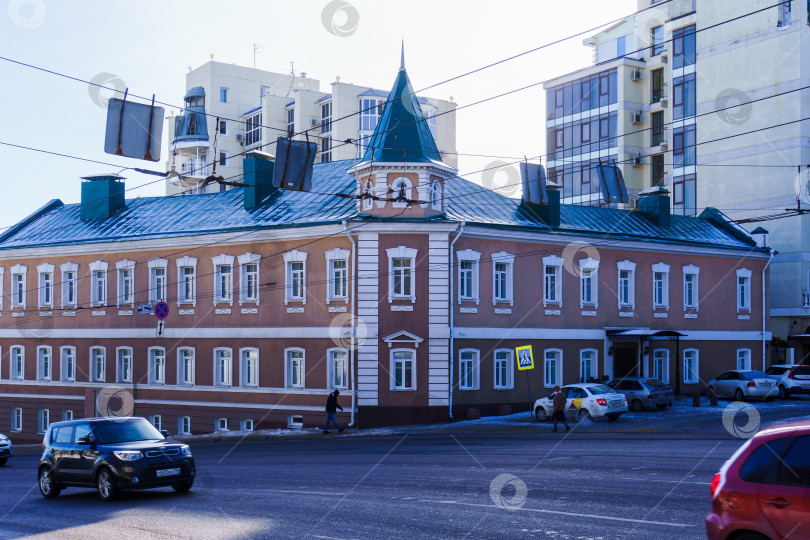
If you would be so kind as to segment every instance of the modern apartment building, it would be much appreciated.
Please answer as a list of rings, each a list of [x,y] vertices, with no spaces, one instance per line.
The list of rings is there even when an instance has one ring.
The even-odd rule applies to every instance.
[[[362,156],[379,119],[388,92],[341,81],[338,76],[331,84],[328,92],[321,91],[319,81],[303,74],[287,75],[241,66],[210,61],[186,74],[185,108],[169,125],[170,152],[166,170],[177,172],[167,182],[167,194],[212,192],[227,189],[227,185],[212,184],[202,187],[201,181],[213,174],[216,163],[216,175],[235,182],[241,182],[243,152],[257,150],[274,155],[276,137],[293,135],[297,139],[306,139],[301,133],[308,129],[309,140],[318,144],[318,162],[352,159]],[[418,101],[444,161],[457,167],[455,131],[455,102],[419,97]]]
[[[810,69],[802,45],[810,35],[807,3],[796,0],[779,3],[760,0],[638,0],[638,13],[583,41],[594,50],[594,65],[547,82],[547,165],[550,178],[563,185],[563,201],[575,204],[603,204],[593,166],[600,162],[615,162],[622,170],[633,208],[639,190],[661,185],[671,192],[673,213],[698,216],[705,207],[716,207],[751,230],[761,226],[771,231],[765,238],[777,252],[772,260],[770,317],[774,335],[791,343],[795,351],[785,350],[783,341],[774,341],[773,359],[789,358],[795,352],[796,362],[810,358],[805,335],[810,333],[810,252],[807,247],[810,224],[808,216],[784,217],[759,223],[745,223],[748,218],[782,213],[797,206],[797,171],[810,163],[810,125],[798,120],[806,116]]]

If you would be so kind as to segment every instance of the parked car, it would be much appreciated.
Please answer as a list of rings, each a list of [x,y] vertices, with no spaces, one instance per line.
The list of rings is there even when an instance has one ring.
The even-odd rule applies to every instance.
[[[730,370],[707,382],[707,392],[713,392],[720,396],[731,396],[739,402],[749,398],[760,398],[770,401],[778,394],[775,380],[762,371],[750,370]]]
[[[64,487],[96,487],[102,500],[109,501],[117,498],[122,490],[171,486],[178,492],[188,491],[192,487],[196,472],[195,463],[188,445],[164,440],[168,432],[160,432],[145,419],[136,417],[85,419],[52,423],[46,431],[43,442],[43,451],[38,470],[39,487],[43,498],[56,498]]]
[[[13,456],[12,449],[12,443],[10,439],[4,434],[0,433],[0,466],[5,465],[9,457]]]
[[[674,394],[672,388],[657,378],[645,377],[623,377],[611,381],[606,384],[617,392],[625,395],[630,409],[637,412],[644,410],[644,408],[654,406],[659,409],[663,409],[672,404]]]
[[[709,540],[746,539],[753,540],[790,538],[798,540],[810,538],[810,529],[807,525],[810,502],[810,420],[777,425],[760,431],[741,446],[721,468],[711,482],[711,511],[705,519],[706,531]]]
[[[810,366],[806,365],[776,364],[769,367],[765,372],[777,381],[778,389],[778,394],[780,399],[787,399],[794,394],[810,394]]]
[[[593,417],[594,418],[606,416],[609,420],[614,421],[618,419],[620,415],[627,412],[627,401],[624,395],[615,392],[606,385],[594,383],[579,383],[564,386],[561,390],[566,396],[566,416],[581,420]],[[535,400],[534,407],[536,418],[541,421],[551,418],[553,409],[551,396]]]

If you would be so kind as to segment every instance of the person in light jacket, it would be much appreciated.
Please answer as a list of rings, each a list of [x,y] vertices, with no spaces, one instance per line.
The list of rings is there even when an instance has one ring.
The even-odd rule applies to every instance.
[[[554,422],[553,432],[557,432],[557,425],[558,421],[563,421],[567,432],[569,429],[565,416],[566,396],[561,390],[559,385],[554,387],[554,392],[552,395],[553,423]]]

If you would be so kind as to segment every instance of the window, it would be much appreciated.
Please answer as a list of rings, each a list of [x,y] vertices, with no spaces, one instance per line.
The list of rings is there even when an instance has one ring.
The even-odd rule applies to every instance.
[[[778,13],[777,28],[784,28],[790,26],[791,20],[791,7],[792,1],[790,0],[789,1],[785,1],[778,5]]]
[[[11,268],[11,290],[12,294],[11,299],[11,304],[12,308],[17,307],[26,308],[26,289],[25,287],[27,268],[28,267],[17,265]]]
[[[687,215],[692,216],[696,215],[696,174],[689,174],[687,175],[680,175],[673,178],[673,213],[681,215]]]
[[[259,353],[257,348],[241,349],[241,364],[240,368],[241,382],[241,386],[252,387],[258,387],[259,371]]]
[[[359,99],[359,110],[360,114],[359,121],[359,130],[373,132],[375,129],[382,111],[382,103],[376,99],[364,99]]]
[[[689,384],[698,382],[699,378],[698,353],[697,349],[686,349],[683,353],[683,382]]]
[[[664,114],[662,110],[651,114],[652,125],[651,134],[651,146],[659,146],[664,140]]]
[[[117,291],[117,306],[128,304],[134,306],[134,271],[135,261],[124,260],[116,263],[116,267],[118,276]]]
[[[64,410],[62,413],[62,421],[70,421],[74,419],[74,411],[70,410]]]
[[[563,259],[556,256],[543,257],[544,287],[544,292],[543,305],[554,304],[562,305],[562,291],[561,274],[563,263]]]
[[[178,269],[178,306],[181,304],[189,304],[196,305],[196,271],[197,259],[195,258],[186,256],[176,261]]]
[[[391,185],[391,189],[393,193],[394,202],[392,203],[392,207],[397,208],[406,208],[410,204],[409,202],[412,198],[413,192],[412,194],[413,185],[409,179],[403,177],[395,180]]]
[[[66,263],[61,265],[62,277],[62,307],[75,307],[77,304],[77,287],[78,265],[74,263]]]
[[[491,259],[493,263],[493,305],[499,302],[509,303],[510,305],[514,305],[513,294],[513,272],[514,256],[505,252],[493,253]]]
[[[163,429],[162,419],[162,415],[150,415],[149,418],[150,423],[159,431]]]
[[[197,114],[193,113],[189,115],[189,121],[187,131],[187,135],[199,135],[199,120]]]
[[[287,136],[292,137],[295,132],[295,119],[294,108],[287,108]]]
[[[246,118],[245,127],[245,146],[251,146],[260,143],[262,140],[262,113],[259,113]]]
[[[682,118],[693,116],[696,114],[696,75],[694,73],[673,79],[673,119],[676,120]]]
[[[431,185],[431,206],[433,210],[442,211],[442,183],[436,179]]]
[[[467,248],[467,250],[457,252],[457,256],[459,261],[458,296],[458,302],[460,303],[465,300],[479,302],[478,280],[480,253]]]
[[[628,260],[617,262],[618,276],[618,303],[619,307],[634,307],[634,299],[635,293],[634,289],[636,264]]]
[[[810,487],[810,436],[805,435],[796,437],[794,442],[783,456],[778,462],[775,477],[775,483],[784,485],[799,486],[805,489],[795,490],[791,490],[790,493],[806,493],[806,488]],[[799,520],[802,512],[794,510],[793,518],[783,517],[784,521],[779,520],[786,525],[792,521],[796,523],[795,528],[798,531],[802,524]]]
[[[259,280],[259,265],[261,258],[260,256],[252,253],[247,253],[238,257],[238,261],[240,266],[240,304],[247,302],[259,304],[259,291],[260,287]]]
[[[10,374],[12,380],[24,380],[25,367],[25,349],[21,346],[11,346],[10,351],[11,370]]]
[[[53,360],[52,353],[52,348],[49,346],[37,346],[37,379],[43,381],[50,381],[52,378],[52,371],[53,367],[52,360]]]
[[[479,351],[475,350],[461,350],[459,361],[459,390],[474,390],[479,388]]]
[[[180,348],[177,353],[178,355],[178,378],[179,384],[186,385],[193,385],[195,381],[195,350],[191,348]]]
[[[49,308],[53,306],[54,271],[55,266],[48,264],[42,264],[37,267],[38,273],[38,307],[44,307]]]
[[[561,384],[562,376],[561,370],[562,366],[562,351],[558,349],[550,349],[545,351],[544,356],[544,386],[547,388],[552,388],[556,385]]]
[[[133,379],[133,350],[128,347],[119,347],[116,352],[117,360],[117,381],[121,383],[132,383]]]
[[[513,380],[514,359],[512,350],[508,349],[496,350],[494,356],[494,389],[512,389],[514,385]]]
[[[48,409],[39,409],[38,412],[38,426],[37,433],[45,433],[50,423],[50,414]]]
[[[92,347],[90,350],[90,380],[94,382],[104,382],[106,379],[106,349],[102,347]]]
[[[331,131],[332,105],[332,101],[325,103],[321,105],[321,133],[327,133]]]
[[[348,388],[348,354],[346,350],[342,349],[330,349],[328,352],[328,380],[330,389],[339,389],[343,390]]]
[[[591,306],[598,307],[598,273],[599,261],[589,258],[579,260],[580,282],[580,307]]]
[[[214,269],[214,304],[221,303],[233,304],[233,269],[234,257],[222,254],[212,258]]]
[[[616,57],[624,57],[626,54],[626,36],[622,36],[616,39],[617,50]]]
[[[219,166],[224,167],[228,166],[228,153],[225,151],[220,151],[219,154]]]
[[[669,266],[663,263],[660,263],[652,265],[653,277],[653,308],[663,308],[668,309],[669,305],[668,290]]]
[[[321,149],[320,160],[322,163],[331,161],[331,139],[327,137],[322,139],[321,140]]]
[[[11,417],[10,430],[13,432],[22,432],[22,408],[13,408],[11,411]]]
[[[651,71],[651,103],[659,103],[664,97],[664,70],[662,68]],[[662,116],[662,125],[663,123],[663,114]]]
[[[386,249],[389,260],[389,303],[394,299],[409,299],[415,303],[415,283],[414,268],[416,255],[419,250],[400,246],[397,248]]]
[[[232,349],[218,348],[214,350],[214,354],[215,386],[231,386],[232,376]]]
[[[240,427],[242,431],[254,431],[255,429],[255,420],[251,419],[243,419],[240,423]]]
[[[301,302],[306,304],[306,265],[307,253],[295,250],[283,254],[285,265],[285,305],[289,302]]]
[[[751,271],[745,268],[736,270],[737,280],[737,311],[751,310]]]
[[[411,350],[397,349],[391,351],[391,386],[392,390],[416,390],[415,377],[415,351]]]
[[[672,35],[673,49],[673,69],[678,69],[686,66],[695,64],[696,56],[695,57],[696,45],[696,25],[692,25],[673,31]]]
[[[751,353],[750,349],[737,349],[737,370],[751,370]]]
[[[651,163],[651,184],[653,187],[658,186],[664,186],[665,182],[664,154],[657,154],[652,156]]]
[[[304,349],[285,349],[286,363],[286,386],[289,388],[304,388]]]
[[[683,293],[684,309],[698,309],[699,293],[698,284],[699,286],[699,276],[700,268],[693,265],[683,266]]]
[[[669,383],[669,351],[666,349],[655,349],[653,352],[653,377],[658,379],[665,383]]]
[[[215,421],[215,430],[219,432],[224,431],[229,431],[229,420],[226,418],[217,418]]]
[[[673,130],[673,167],[681,167],[692,166],[696,164],[696,129],[694,124],[684,127]]]
[[[663,26],[658,26],[651,29],[651,56],[655,56],[663,52],[664,48],[664,31]]]
[[[288,428],[303,428],[303,416],[299,415],[288,415]]]
[[[149,296],[151,302],[165,302],[167,297],[167,270],[168,260],[160,258],[148,261],[148,265],[150,274],[150,283],[149,281],[150,292]]]
[[[228,103],[228,88],[224,87],[220,88],[220,102],[224,103]]]
[[[336,248],[329,251],[325,252],[328,276],[326,301],[328,305],[331,300],[348,300],[348,260],[350,252],[347,250]]]
[[[178,433],[182,435],[188,435],[192,434],[192,430],[191,417],[189,416],[182,416],[178,418]]]
[[[107,270],[106,271],[107,263],[102,263],[104,268],[100,269],[91,270],[91,285],[92,289],[91,296],[91,305],[104,306],[106,303],[106,298],[107,282],[106,278]]]
[[[597,373],[597,354],[595,350],[591,349],[585,349],[580,351],[580,373],[579,382],[583,383],[588,382],[592,379],[596,379]]]
[[[166,353],[164,348],[158,348],[154,347],[149,349],[149,359],[150,381],[151,384],[166,384]]]
[[[362,206],[364,211],[373,209],[374,200],[373,199],[374,189],[373,184],[370,179],[365,185],[364,196]]]
[[[219,134],[223,135],[227,135],[227,121],[225,120],[220,120],[218,126],[219,130]]]
[[[61,380],[64,382],[74,382],[76,378],[76,351],[75,347],[69,346],[61,347],[61,370],[60,368],[61,376]]]

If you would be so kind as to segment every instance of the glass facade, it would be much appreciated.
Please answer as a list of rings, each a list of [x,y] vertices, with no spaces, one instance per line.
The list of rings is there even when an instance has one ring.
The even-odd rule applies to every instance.
[[[617,103],[618,99],[618,77],[616,68],[548,89],[547,94],[547,111],[549,119],[557,119],[573,114],[585,112]]]

